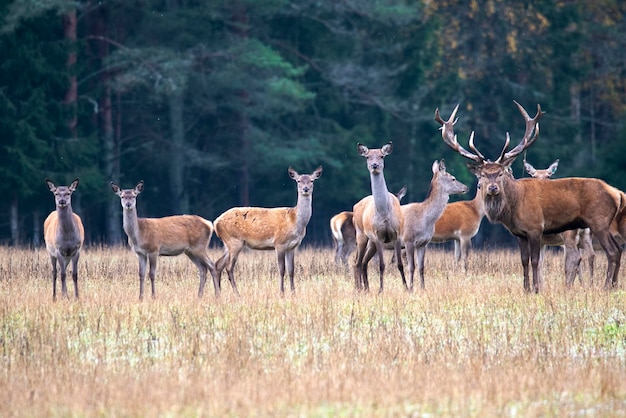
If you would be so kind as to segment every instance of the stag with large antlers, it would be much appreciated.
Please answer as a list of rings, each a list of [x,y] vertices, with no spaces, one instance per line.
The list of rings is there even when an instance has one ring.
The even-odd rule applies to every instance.
[[[542,235],[589,227],[606,254],[608,263],[605,285],[607,289],[617,287],[621,250],[610,232],[611,223],[622,206],[622,193],[601,180],[593,178],[564,178],[547,181],[533,178],[515,179],[512,174],[510,168],[516,157],[536,141],[539,133],[538,122],[543,113],[539,104],[535,115],[532,119],[519,103],[515,102],[525,121],[525,133],[518,145],[507,151],[510,141],[508,132],[504,148],[496,161],[489,161],[474,145],[474,132],[470,135],[469,146],[473,153],[465,149],[458,143],[454,130],[458,104],[447,121],[443,120],[436,108],[435,120],[442,125],[442,139],[448,146],[470,161],[468,167],[477,176],[487,218],[493,223],[501,223],[518,239],[524,275],[524,290],[538,292],[542,289],[539,261]],[[533,271],[533,283],[531,288],[529,276],[529,260]]]

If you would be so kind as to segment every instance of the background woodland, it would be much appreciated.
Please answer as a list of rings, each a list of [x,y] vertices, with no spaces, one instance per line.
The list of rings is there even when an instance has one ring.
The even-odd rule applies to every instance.
[[[394,152],[387,159],[385,174],[391,192],[408,185],[407,202],[423,200],[429,190],[432,160],[445,158],[449,170],[472,189],[463,199],[472,199],[476,183],[462,159],[444,145],[432,115],[438,106],[446,118],[457,103],[461,104],[456,130],[463,145],[475,129],[476,145],[486,157],[497,158],[509,131],[514,142],[522,136],[524,124],[512,100],[518,101],[532,114],[538,102],[546,112],[541,124],[541,135],[525,157],[537,168],[561,159],[557,176],[599,177],[626,191],[626,131],[622,122],[626,109],[626,3],[612,0],[526,1],[296,0],[76,0],[16,0],[0,5],[0,195],[0,243],[41,246],[43,218],[55,207],[44,180],[47,176],[60,185],[81,178],[72,204],[85,223],[88,244],[117,244],[124,241],[119,200],[110,190],[110,180],[129,188],[143,178],[146,188],[138,204],[140,217],[193,213],[212,220],[232,206],[294,206],[297,189],[287,174],[288,165],[306,174],[322,164],[325,173],[315,186],[312,217],[305,244],[329,244],[328,219],[371,192],[364,160],[356,154],[357,141],[374,148],[393,140]],[[498,245],[514,241],[501,227],[491,227],[486,220],[477,245]],[[521,158],[513,166],[516,177],[524,176]]]

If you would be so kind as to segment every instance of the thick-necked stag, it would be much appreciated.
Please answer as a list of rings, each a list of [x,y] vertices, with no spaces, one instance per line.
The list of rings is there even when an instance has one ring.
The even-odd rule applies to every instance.
[[[144,183],[142,179],[133,189],[122,189],[116,184],[111,181],[111,187],[114,193],[118,195],[123,209],[123,228],[128,238],[128,242],[131,248],[137,254],[139,264],[140,293],[138,298],[143,299],[146,268],[149,263],[149,274],[152,297],[156,295],[155,284],[158,256],[176,256],[184,253],[198,268],[200,280],[198,296],[203,296],[207,272],[212,274],[216,295],[219,295],[219,285],[217,278],[215,266],[208,256],[208,245],[213,233],[213,224],[208,220],[196,215],[177,215],[158,218],[139,218],[137,214],[137,196],[144,190]]]
[[[224,254],[216,261],[218,278],[225,267],[234,292],[238,294],[234,274],[234,269],[240,252],[246,247],[257,250],[275,250],[280,276],[280,292],[284,295],[284,278],[286,269],[289,276],[291,291],[295,292],[294,275],[294,259],[295,251],[302,241],[306,234],[306,228],[312,214],[312,200],[314,181],[321,177],[323,170],[321,166],[309,174],[300,174],[291,167],[288,168],[288,174],[297,183],[297,203],[295,207],[280,207],[274,208],[252,207],[235,207],[224,212],[214,221],[215,231],[224,244]]]
[[[72,262],[72,278],[74,283],[75,297],[79,299],[78,280],[78,262],[80,253],[84,240],[84,228],[80,217],[72,211],[71,196],[78,186],[79,180],[75,179],[69,186],[56,186],[51,180],[45,179],[46,183],[50,191],[54,194],[56,210],[51,212],[44,222],[44,238],[47,250],[49,254],[52,267],[53,289],[53,299],[56,300],[57,263],[61,271],[61,288],[63,297],[67,297],[66,274],[68,264]]]
[[[384,289],[383,280],[385,268],[383,253],[384,246],[393,246],[395,253],[397,265],[401,275],[404,286],[408,291],[401,255],[401,236],[404,220],[398,197],[392,193],[388,191],[384,176],[384,158],[392,152],[392,143],[390,142],[378,149],[371,149],[359,143],[357,147],[357,153],[366,159],[370,178],[372,194],[360,200],[353,208],[353,219],[356,231],[357,254],[355,260],[355,289],[369,291],[369,285],[367,273],[367,265],[374,254],[378,253],[380,286],[379,293]]]
[[[583,277],[581,265],[582,258],[586,260],[589,267],[590,277],[590,284],[593,284],[595,253],[593,245],[591,232],[589,228],[583,228],[566,231],[558,234],[552,234],[544,235],[542,239],[542,257],[545,246],[563,246],[565,254],[565,266],[566,282],[573,283],[574,279],[577,273],[582,285]],[[549,179],[557,172],[559,161],[558,158],[545,169],[537,169],[533,166],[524,158],[523,162],[525,170],[531,177],[541,179]]]
[[[611,225],[622,205],[622,193],[601,180],[593,178],[564,178],[547,181],[533,178],[515,179],[512,174],[510,168],[516,157],[537,139],[539,132],[538,121],[543,113],[538,105],[536,114],[532,119],[519,103],[515,102],[525,121],[525,133],[517,146],[507,152],[510,141],[508,133],[501,155],[494,161],[490,161],[474,147],[474,133],[470,134],[469,145],[473,153],[463,148],[458,142],[453,128],[456,121],[457,106],[447,121],[443,120],[436,108],[435,120],[442,125],[442,138],[447,145],[464,157],[470,160],[469,168],[477,176],[487,218],[493,223],[501,223],[518,239],[524,275],[524,290],[538,292],[543,288],[540,272],[540,256],[542,235],[589,227],[606,254],[608,260],[605,288],[609,289],[617,287],[621,250],[611,234]],[[531,287],[529,276],[529,259],[533,269],[533,282]]]

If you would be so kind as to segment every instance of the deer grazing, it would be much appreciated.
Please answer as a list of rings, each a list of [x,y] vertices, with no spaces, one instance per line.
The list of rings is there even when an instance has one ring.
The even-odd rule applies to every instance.
[[[441,216],[435,224],[435,230],[431,242],[436,243],[441,243],[454,240],[454,252],[456,264],[463,260],[463,268],[467,273],[468,265],[469,251],[471,247],[471,239],[477,234],[484,216],[484,206],[482,196],[477,192],[474,198],[471,200],[452,202],[447,204]]]
[[[507,152],[511,137],[507,133],[505,145],[499,157],[493,162],[485,158],[474,145],[474,132],[470,136],[469,145],[472,152],[466,150],[458,143],[454,130],[455,118],[459,105],[455,108],[448,120],[444,121],[436,108],[435,120],[442,125],[442,137],[445,144],[470,161],[469,168],[477,176],[487,218],[493,223],[501,223],[518,239],[524,276],[524,290],[538,292],[542,289],[540,270],[541,239],[544,234],[553,234],[572,229],[589,228],[603,248],[608,260],[605,288],[609,289],[617,287],[621,253],[621,249],[611,234],[611,225],[623,203],[621,193],[600,179],[590,178],[564,178],[547,181],[533,178],[515,179],[509,169],[517,156],[536,141],[539,134],[538,122],[543,113],[538,104],[536,117],[531,118],[521,105],[515,102],[525,121],[525,132],[519,144]],[[529,277],[529,259],[532,267],[533,279],[532,288]]]
[[[333,242],[333,246],[335,250],[335,263],[347,265],[349,257],[356,247],[356,232],[353,221],[353,211],[343,211],[338,214],[333,216],[330,221],[330,226]],[[403,186],[396,194],[400,202],[406,194],[407,190],[407,186]]]
[[[372,194],[364,198],[353,206],[353,218],[356,234],[357,255],[355,261],[355,286],[357,290],[369,290],[369,285],[367,273],[367,265],[374,254],[378,253],[380,285],[379,292],[384,291],[383,279],[385,267],[383,252],[384,246],[393,246],[397,264],[404,286],[408,289],[402,263],[401,250],[401,233],[403,228],[404,220],[398,197],[388,191],[384,176],[384,158],[392,152],[392,143],[390,142],[379,149],[370,149],[361,144],[357,144],[357,152],[366,159],[370,178]]]
[[[152,297],[156,297],[155,286],[155,280],[158,260],[158,256],[176,256],[184,253],[195,264],[199,271],[200,282],[198,296],[203,295],[208,270],[212,274],[216,296],[219,296],[220,290],[215,266],[208,256],[208,245],[213,233],[213,223],[199,216],[193,215],[178,215],[159,218],[138,218],[137,211],[137,196],[144,190],[144,183],[142,179],[133,189],[122,189],[116,184],[111,182],[112,191],[119,196],[123,210],[123,228],[128,237],[128,242],[131,248],[136,254],[139,262],[140,300],[144,298],[144,287],[146,268],[148,262]]]
[[[573,283],[577,272],[581,283],[583,282],[582,271],[580,264],[582,257],[586,259],[589,266],[590,276],[590,283],[593,283],[595,252],[593,246],[591,233],[589,228],[583,228],[566,231],[558,234],[543,235],[542,242],[544,246],[563,246],[565,251],[565,266],[566,282]],[[536,169],[524,158],[523,163],[526,171],[531,177],[541,179],[550,179],[557,171],[559,160],[555,160],[547,169]],[[581,258],[581,250],[582,250],[583,255]]]
[[[310,174],[299,174],[292,167],[288,167],[288,174],[297,183],[297,203],[295,207],[262,208],[258,207],[238,207],[229,209],[218,217],[214,222],[216,234],[224,243],[224,253],[217,262],[218,281],[224,268],[226,268],[232,288],[238,295],[234,274],[234,269],[239,255],[243,248],[247,247],[257,250],[275,250],[278,264],[280,279],[280,292],[284,295],[284,278],[286,269],[289,275],[291,291],[295,292],[294,275],[294,254],[296,249],[300,244],[305,236],[307,226],[312,214],[312,198],[314,183],[322,174],[321,166]]]
[[[431,181],[430,190],[425,200],[421,202],[405,204],[401,208],[404,218],[404,226],[402,234],[402,242],[405,247],[408,262],[409,280],[409,291],[413,290],[415,263],[415,255],[417,255],[417,262],[420,278],[420,285],[423,290],[425,286],[424,277],[424,260],[426,247],[433,237],[435,230],[435,224],[444,211],[450,195],[468,192],[467,186],[461,183],[452,175],[446,171],[444,160],[433,162],[432,168],[433,176]]]
[[[78,262],[84,239],[84,228],[80,217],[72,211],[71,196],[78,186],[79,180],[75,179],[69,186],[56,186],[51,180],[47,179],[45,181],[50,191],[54,194],[56,210],[51,212],[44,222],[44,239],[52,267],[53,291],[53,300],[56,300],[57,262],[61,272],[61,284],[62,296],[67,297],[66,273],[68,264],[72,262],[72,278],[74,283],[75,297],[79,299],[78,280]]]

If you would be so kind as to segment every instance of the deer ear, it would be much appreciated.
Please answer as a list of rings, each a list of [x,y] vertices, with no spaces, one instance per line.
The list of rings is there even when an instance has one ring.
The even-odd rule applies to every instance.
[[[390,141],[382,147],[381,150],[384,156],[391,154],[393,150],[393,146],[391,141]]]
[[[69,187],[68,187],[71,192],[73,192],[77,189],[79,181],[79,180],[77,177],[70,185]]]
[[[536,172],[535,168],[530,164],[525,161],[524,162],[524,166],[527,173],[532,177],[533,177],[535,172]]]
[[[144,188],[144,181],[142,180],[135,186],[134,190],[136,194],[137,193],[138,194],[142,192]]]
[[[480,179],[481,167],[482,166],[470,163],[466,163],[466,165],[470,171],[471,172],[478,178]]]
[[[557,172],[559,161],[559,159],[557,159],[550,165],[548,169],[550,173],[550,175],[552,175]]]
[[[319,166],[311,175],[314,180],[319,178],[320,177],[321,177],[323,169],[322,166]]]
[[[56,188],[56,187],[52,181],[46,178],[45,181],[48,187],[51,192],[55,192]]]
[[[366,146],[360,143],[357,143],[357,153],[362,156],[364,157],[368,155],[369,150]]]
[[[434,174],[438,173],[440,169],[439,168],[439,162],[436,160],[435,160],[432,165],[432,173]]]
[[[112,191],[117,194],[121,193],[120,192],[120,187],[116,184],[113,182],[109,183],[111,184]]]

